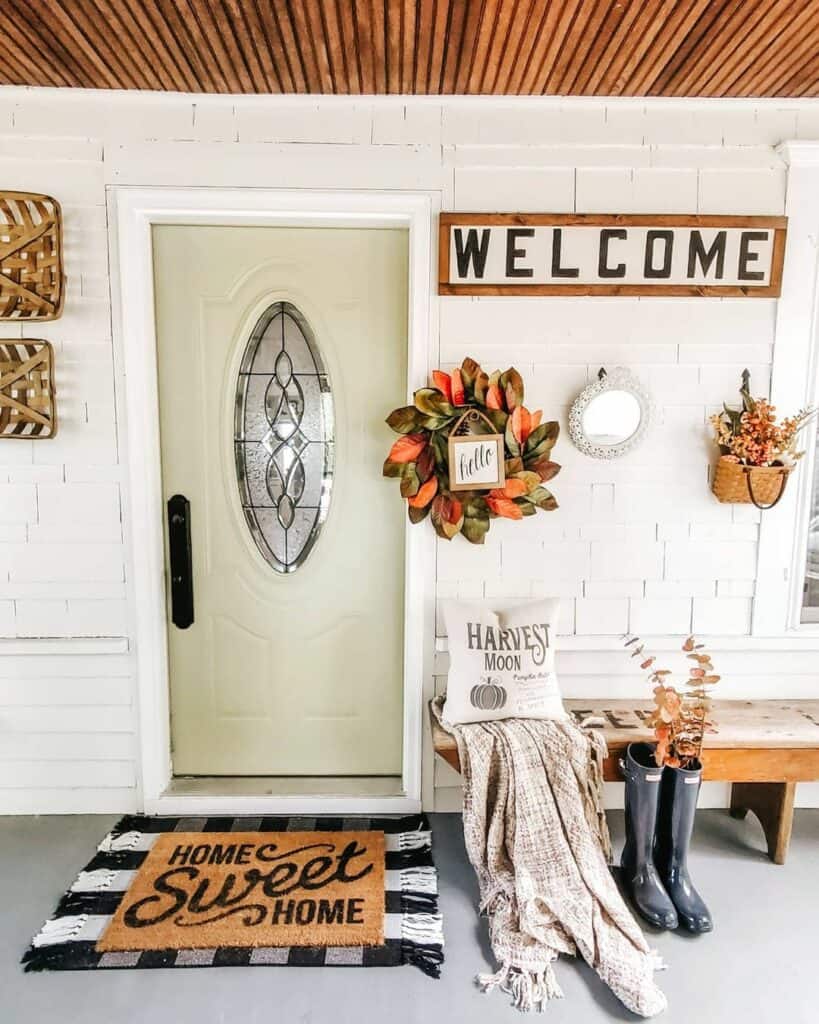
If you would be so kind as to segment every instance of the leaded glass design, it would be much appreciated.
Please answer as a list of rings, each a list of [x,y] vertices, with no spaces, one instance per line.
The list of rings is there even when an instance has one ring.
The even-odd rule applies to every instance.
[[[305,561],[317,538],[329,511],[334,459],[334,421],[332,391],[317,342],[305,318],[291,302],[275,302],[263,313],[248,340],[239,370],[236,393],[234,439],[235,462],[241,502],[248,527],[260,552],[273,569],[281,573],[292,573]]]

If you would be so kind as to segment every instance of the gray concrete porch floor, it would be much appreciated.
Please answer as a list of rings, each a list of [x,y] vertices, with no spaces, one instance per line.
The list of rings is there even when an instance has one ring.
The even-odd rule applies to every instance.
[[[472,983],[475,973],[492,968],[484,922],[476,918],[476,882],[465,855],[459,815],[432,815],[447,948],[442,980],[433,981],[411,967],[387,969],[238,968],[24,974],[19,964],[21,954],[114,819],[106,816],[0,818],[0,1024],[284,1024],[438,1024],[522,1021],[503,994],[482,995]],[[659,1019],[670,1024],[805,1024],[819,1020],[817,925],[819,918],[819,811],[798,811],[789,860],[780,868],[766,859],[761,830],[752,815],[740,823],[721,810],[699,812],[691,870],[715,917],[715,932],[697,939],[669,933],[649,937],[670,965],[658,978],[669,999],[669,1010]],[[546,1018],[555,1024],[635,1021],[584,964],[561,960],[556,969],[566,999],[549,1005]],[[609,816],[617,850],[622,841],[622,813]]]

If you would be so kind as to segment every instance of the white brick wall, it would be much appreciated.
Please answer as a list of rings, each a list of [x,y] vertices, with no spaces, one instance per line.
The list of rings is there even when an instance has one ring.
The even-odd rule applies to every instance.
[[[711,102],[558,100],[396,100],[128,95],[1,89],[0,94],[0,170],[4,187],[50,192],[64,204],[68,299],[63,319],[49,325],[0,325],[2,337],[48,338],[56,347],[61,427],[54,442],[0,442],[0,639],[46,645],[58,638],[129,638],[122,507],[123,460],[115,405],[105,186],[118,184],[415,189],[436,193],[444,209],[633,212],[782,213],[787,171],[773,147],[786,137],[819,138],[816,102]],[[610,647],[626,628],[657,637],[694,630],[728,641],[748,634],[756,584],[757,511],[720,506],[707,490],[706,416],[734,395],[740,371],[747,365],[758,393],[769,387],[776,307],[775,301],[553,298],[437,298],[439,364],[454,365],[469,353],[490,369],[516,364],[527,381],[528,403],[564,425],[554,456],[565,468],[551,485],[561,508],[519,524],[495,523],[484,547],[438,543],[438,597],[561,597],[562,675],[567,693],[642,693],[642,683]],[[0,811],[123,810],[135,806],[133,664],[131,655],[14,655],[0,660]],[[654,396],[659,416],[649,439],[626,458],[609,464],[588,459],[571,447],[565,429],[569,403],[602,365],[630,366]],[[803,694],[819,668],[819,653],[777,660],[775,688],[770,665],[728,653],[722,666],[732,696]],[[456,777],[436,765],[441,807],[452,802]],[[600,649],[593,666],[582,651]]]

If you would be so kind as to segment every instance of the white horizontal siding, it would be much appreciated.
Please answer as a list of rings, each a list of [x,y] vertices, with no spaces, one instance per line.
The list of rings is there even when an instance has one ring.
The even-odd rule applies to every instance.
[[[49,192],[63,203],[68,300],[63,318],[51,324],[0,324],[0,337],[48,338],[55,345],[60,431],[55,441],[0,443],[0,636],[27,644],[26,653],[0,653],[0,812],[115,811],[135,808],[135,658],[129,653],[31,655],[62,637],[130,638],[121,427],[116,414],[105,186],[126,184],[418,190],[435,192],[444,209],[635,212],[782,213],[787,172],[774,147],[786,137],[819,138],[815,101],[729,101],[481,100],[218,97],[0,89],[0,171],[7,187]],[[627,627],[660,638],[694,628],[714,635],[723,696],[815,696],[819,651],[741,651],[757,589],[758,511],[720,506],[707,491],[707,416],[734,394],[741,370],[748,365],[756,393],[768,390],[776,313],[775,300],[436,298],[438,364],[452,366],[470,354],[490,369],[514,364],[525,375],[528,404],[562,423],[554,456],[564,469],[551,485],[561,508],[518,525],[495,522],[483,549],[457,541],[437,546],[438,598],[561,597],[559,673],[568,696],[639,695],[644,687],[616,646],[616,633]],[[603,365],[632,367],[656,400],[657,422],[643,446],[611,465],[584,457],[567,442],[567,414],[573,398]],[[427,804],[437,775],[439,808],[458,804],[457,778],[426,757]],[[438,687],[447,665],[443,654],[437,660]]]

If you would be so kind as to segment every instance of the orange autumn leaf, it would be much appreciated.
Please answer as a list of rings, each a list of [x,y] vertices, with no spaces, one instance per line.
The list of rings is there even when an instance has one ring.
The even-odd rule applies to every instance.
[[[538,410],[532,413],[531,412],[531,417],[530,430],[532,431],[536,429],[541,423],[542,417],[542,410]]]
[[[417,434],[408,434],[398,438],[390,450],[388,461],[396,463],[408,463],[416,461],[427,446],[427,439],[425,435]]]
[[[447,401],[451,404],[453,399],[452,386],[449,374],[439,370],[432,370],[433,385],[444,394]]]
[[[506,481],[504,487],[492,490],[489,496],[501,499],[512,499],[523,496],[527,493],[527,487],[525,481],[517,478],[513,478]]]
[[[503,410],[503,400],[501,392],[497,384],[493,384],[488,389],[486,397],[486,405],[488,409],[495,410]]]
[[[424,508],[433,498],[437,491],[438,483],[437,479],[434,475],[421,486],[416,494],[408,499],[409,506],[415,508]]]
[[[456,406],[461,406],[465,404],[465,391],[462,377],[460,369],[457,368],[452,371],[451,378],[451,403]]]
[[[531,415],[523,406],[517,405],[512,413],[511,419],[512,431],[515,438],[519,444],[525,443],[532,429],[531,422]]]
[[[495,496],[495,492],[490,492],[486,499],[487,504],[492,512],[501,517],[516,520],[523,519],[523,514],[521,508],[508,498]]]

